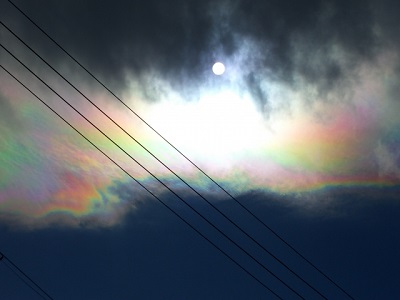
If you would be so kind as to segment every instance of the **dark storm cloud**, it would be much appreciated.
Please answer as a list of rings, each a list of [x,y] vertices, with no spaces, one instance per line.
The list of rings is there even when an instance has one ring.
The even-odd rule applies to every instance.
[[[371,9],[376,20],[378,20],[375,27],[375,31],[383,38],[381,41],[384,45],[389,45],[393,46],[398,47],[400,46],[400,34],[399,17],[400,5],[399,1],[394,0],[390,0],[382,1],[374,0],[371,5]]]
[[[154,0],[146,1],[123,1],[103,2],[93,1],[61,1],[54,2],[40,1],[18,2],[19,5],[74,55],[91,70],[109,82],[123,84],[126,74],[130,73],[148,85],[148,79],[141,79],[142,73],[151,71],[154,76],[160,76],[171,83],[174,88],[199,84],[215,59],[232,57],[243,45],[243,40],[252,40],[254,49],[249,49],[249,60],[255,60],[258,76],[248,72],[243,79],[254,98],[260,101],[262,107],[267,103],[267,97],[259,82],[265,74],[280,82],[295,84],[298,78],[317,87],[321,91],[328,91],[342,85],[361,61],[372,61],[380,46],[387,45],[386,40],[398,37],[397,1],[379,1],[379,11],[376,7],[376,1],[292,1],[185,1],[181,0],[165,1]],[[26,37],[32,35],[32,28],[26,24],[23,28]],[[63,60],[55,50],[45,45],[48,55],[53,54]],[[251,56],[252,51],[259,53],[257,60]]]
[[[243,36],[250,37],[256,41],[265,54],[259,63],[264,70],[268,70],[274,79],[283,82],[294,85],[299,78],[309,84],[316,86],[318,90],[324,92],[334,88],[346,81],[354,68],[359,63],[367,59],[371,59],[376,51],[376,38],[373,30],[374,22],[368,3],[364,1],[260,1],[242,1],[235,11],[232,24],[233,30]]]
[[[126,72],[132,71],[134,75],[139,75],[143,72],[154,69],[168,78],[185,77],[189,68],[191,76],[198,76],[202,71],[205,65],[203,60],[209,48],[212,29],[211,18],[209,14],[209,1],[201,1],[189,2],[180,0],[168,1],[149,0],[151,1],[122,1],[118,2],[78,1],[49,2],[45,1],[18,4],[64,46],[92,70],[113,81],[122,81]],[[25,36],[31,35],[32,27],[24,26]],[[54,49],[50,49],[46,54],[51,55]]]

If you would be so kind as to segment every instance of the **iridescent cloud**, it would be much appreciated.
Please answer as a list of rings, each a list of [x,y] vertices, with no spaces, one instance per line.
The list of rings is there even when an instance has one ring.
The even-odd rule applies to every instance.
[[[299,194],[331,187],[338,188],[357,186],[388,187],[399,185],[400,179],[400,122],[395,111],[399,106],[387,93],[392,71],[387,59],[382,63],[361,68],[358,82],[349,87],[350,95],[346,101],[337,98],[321,99],[319,95],[312,99],[305,86],[295,89],[265,79],[265,84],[270,91],[275,91],[270,101],[278,107],[287,100],[287,108],[274,108],[267,112],[259,110],[250,92],[229,80],[219,87],[207,85],[191,99],[185,99],[177,92],[167,88],[162,100],[153,103],[142,100],[137,91],[128,89],[124,93],[129,104],[138,108],[142,116],[169,140],[217,181],[236,195],[253,190],[266,191],[281,194]],[[32,227],[53,224],[77,226],[84,224],[95,226],[108,226],[119,223],[128,211],[134,208],[136,201],[143,201],[149,196],[122,171],[4,74],[1,74],[2,100],[15,113],[12,117],[0,119],[0,138],[0,218],[8,222]],[[122,126],[156,155],[197,189],[209,194],[213,186],[198,171],[175,152],[127,111],[115,103],[102,92],[92,91],[91,96]],[[186,195],[184,186],[126,135],[91,108],[79,106],[87,117],[99,126],[122,147],[158,177],[182,194]],[[62,110],[68,120],[129,172],[159,196],[166,190],[152,180],[151,176],[100,134],[84,120],[70,112]],[[54,107],[60,109],[61,105],[53,98]]]

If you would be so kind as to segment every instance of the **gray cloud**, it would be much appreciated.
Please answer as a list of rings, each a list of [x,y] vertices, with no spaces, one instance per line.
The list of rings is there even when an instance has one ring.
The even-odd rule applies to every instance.
[[[379,169],[379,172],[381,176],[395,176],[400,179],[400,155],[396,152],[392,150],[396,150],[394,149],[390,149],[390,146],[386,146],[382,144],[378,144],[378,145],[375,150],[375,153]]]
[[[23,123],[21,119],[19,117],[17,112],[6,97],[1,93],[0,94],[0,124],[5,127],[10,128],[14,130],[19,130],[23,128]]]
[[[14,117],[13,117],[15,114],[14,110],[10,105],[6,97],[1,93],[0,94],[0,119],[3,121],[9,119],[14,119]]]

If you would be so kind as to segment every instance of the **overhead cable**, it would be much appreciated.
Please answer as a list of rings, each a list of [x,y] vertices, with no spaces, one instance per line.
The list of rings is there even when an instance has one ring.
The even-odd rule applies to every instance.
[[[0,262],[3,262],[6,267],[11,271],[26,285],[43,299],[48,299],[53,300],[53,299],[47,292],[19,267],[4,254],[5,253],[0,252]],[[11,264],[11,266],[10,267],[7,263]]]
[[[202,219],[211,226],[232,243],[256,263],[266,271],[272,276],[284,285],[299,297],[302,299],[304,299],[300,294],[273,272],[262,263],[250,253],[237,243],[214,224],[196,210],[193,206],[180,196],[173,190],[167,185],[157,177],[130,154],[106,134],[97,126],[86,117],[77,109],[51,87],[28,67],[12,53],[3,45],[0,42],[0,47],[2,48],[16,60],[26,69],[40,81],[55,94],[77,113],[89,123],[98,131],[112,143],[122,151],[126,155],[135,162],[142,168],[152,177],[158,182],[162,185],[194,212]]]
[[[172,208],[163,201],[156,195],[145,186],[141,182],[135,178],[119,164],[96,145],[69,122],[51,107],[43,100],[38,96],[15,76],[9,71],[4,67],[1,64],[0,67],[12,77],[28,91],[38,100],[54,113],[69,126],[96,149],[106,157],[120,169],[128,176],[144,189],[166,208],[174,214],[198,234],[207,241],[214,247],[235,264],[275,296],[279,299],[283,299],[273,290],[238,262],[221,248],[202,233],[185,219],[181,216]]]
[[[279,234],[243,204],[224,188],[193,161],[183,153],[175,146],[170,142],[154,128],[120,98],[91,72],[85,67],[73,56],[34,21],[21,9],[12,1],[8,0],[8,2],[12,5],[34,25],[39,30],[47,37],[61,50],[84,70],[114,97],[119,101],[132,113],[162,139],[205,176],[219,188],[236,203],[262,225],[266,229],[270,232],[277,238],[321,275],[348,297],[354,300],[352,296],[329,276],[302,254]]]
[[[175,176],[204,201],[221,215],[225,219],[259,247],[281,265],[323,298],[324,299],[328,299],[322,293],[309,283],[301,276],[270,251],[266,248],[253,237],[243,229],[216,206],[208,200],[185,180],[155,155],[146,147],[128,132],[117,122],[112,118],[103,110],[67,79],[51,65],[31,47],[15,33],[6,25],[0,20],[0,24],[4,26],[8,31],[22,43],[50,68],[76,91],[105,116],[109,120],[128,136],[155,159],[163,166]]]

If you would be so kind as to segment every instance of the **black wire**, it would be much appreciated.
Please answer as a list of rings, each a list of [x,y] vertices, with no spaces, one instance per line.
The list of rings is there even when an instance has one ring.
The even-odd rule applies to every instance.
[[[6,256],[2,253],[0,251],[0,260],[1,262],[4,258],[4,265],[10,270],[23,282],[43,299],[48,299],[44,296],[45,294],[48,298],[53,300],[53,298],[42,288],[31,278],[21,269]],[[12,269],[6,262],[10,263],[13,267]],[[31,283],[37,288],[36,290],[30,283]],[[37,290],[38,288],[43,294],[42,294]],[[15,269],[19,271],[17,273]],[[19,275],[22,274],[23,276]]]
[[[96,149],[100,152],[106,157],[127,175],[149,193],[156,199],[165,207],[169,210],[185,223],[197,233],[206,240],[224,255],[259,283],[279,299],[283,299],[275,292],[254,275],[235,260],[228,254],[208,238],[192,225],[181,216],[158,197],[139,181],[136,179],[128,172],[114,160],[97,146],[91,141],[83,134],[71,124],[45,102],[24,84],[4,67],[0,65],[1,68],[5,71],[27,90],[43,104],[54,113],[88,142]],[[92,126],[94,126],[91,122],[87,120]]]
[[[47,299],[38,291],[32,286],[28,280],[19,273],[6,263],[6,260],[4,260],[3,265],[9,270],[16,276],[18,277],[18,279],[22,281],[26,286],[32,290],[43,299]]]
[[[276,237],[319,273],[350,298],[354,300],[352,296],[338,284],[314,264],[302,254],[297,250],[274,230],[258,217],[249,209],[243,204],[239,201],[230,193],[225,189],[216,181],[204,171],[194,162],[189,158],[170,142],[146,121],[137,113],[123,101],[113,92],[95,76],[76,59],[58,43],[48,34],[35,22],[23,11],[15,4],[10,0],[7,1],[11,4],[33,24],[37,28],[45,35],[56,45],[68,56],[84,70],[96,81],[104,88],[113,96],[118,100],[138,118],[155,133],[190,163],[205,176],[219,188],[243,209],[248,213]]]
[[[194,188],[185,180],[174,171],[156,156],[147,148],[129,133],[96,104],[85,95],[69,81],[53,67],[33,49],[25,42],[15,33],[7,26],[0,20],[0,24],[1,24],[15,37],[22,43],[58,75],[80,94],[83,97],[91,104],[96,108],[115,125],[127,135],[134,141],[143,149],[148,153],[161,164],[195,193],[210,206],[214,209],[228,221],[236,228],[250,239],[274,259],[314,291],[319,294],[322,298],[327,299],[324,295],[315,288],[304,279],[275,255],[267,249],[254,238],[249,234],[245,231],[217,207],[208,200]]]
[[[299,297],[304,300],[302,296],[289,285],[281,279],[273,272],[270,270],[256,258],[241,246],[233,240],[231,238],[215,225],[200,213],[190,204],[180,196],[173,190],[157,177],[137,160],[107,135],[97,126],[86,117],[78,110],[52,88],[21,61],[4,46],[0,42],[0,46],[40,81],[55,94],[77,113],[87,121],[112,143],[122,151],[130,158],[134,161],[147,172],[157,181],[161,184],[166,188],[201,218],[221,234],[248,256],[261,267],[284,285]]]
[[[44,299],[48,299],[47,298],[43,296],[40,292],[35,289],[26,278],[19,273],[6,263],[6,260],[4,260],[3,265],[8,269],[16,276],[29,288],[35,292],[40,297]]]

